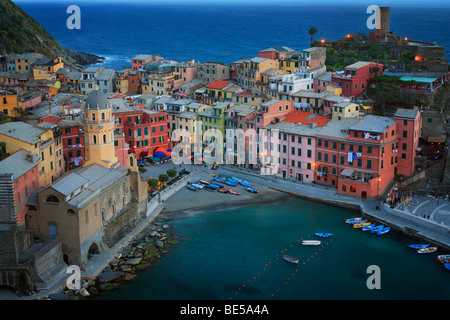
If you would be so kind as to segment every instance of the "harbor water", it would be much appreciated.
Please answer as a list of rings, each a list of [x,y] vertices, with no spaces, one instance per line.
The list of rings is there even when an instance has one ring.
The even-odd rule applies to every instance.
[[[165,255],[152,267],[139,273],[137,279],[105,295],[94,298],[103,299],[200,300],[396,300],[438,300],[450,298],[450,272],[433,260],[441,251],[429,254],[419,254],[407,245],[417,242],[393,231],[380,236],[354,228],[343,220],[358,216],[358,212],[295,198],[290,201],[265,205],[222,210],[180,213],[170,222],[180,242],[170,248],[169,253]],[[302,240],[320,240],[322,244],[315,246],[302,245]],[[289,263],[282,258],[284,254],[299,259],[298,264]],[[314,233],[333,233],[331,238],[317,238]],[[370,266],[375,266],[379,272],[370,271]],[[367,283],[380,285],[370,289]]]

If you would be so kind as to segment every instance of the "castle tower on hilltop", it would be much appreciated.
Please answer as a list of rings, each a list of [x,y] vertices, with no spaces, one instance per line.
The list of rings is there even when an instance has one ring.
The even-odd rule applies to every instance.
[[[390,32],[390,7],[380,7],[380,28],[375,30],[374,32],[369,32],[369,42],[395,43],[401,43],[402,39],[398,36],[396,36],[394,32]]]
[[[112,108],[105,95],[96,86],[94,90],[90,92],[87,98],[84,112],[84,116],[82,121],[85,138],[85,161],[84,166],[88,166],[95,163],[99,164],[105,167],[110,168],[114,166],[118,163],[118,159],[115,154],[114,143],[114,118],[112,114]]]

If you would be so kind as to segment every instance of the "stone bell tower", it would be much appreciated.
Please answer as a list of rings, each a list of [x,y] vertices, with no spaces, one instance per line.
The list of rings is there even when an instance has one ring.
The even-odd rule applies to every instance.
[[[87,98],[84,112],[84,116],[82,120],[85,139],[85,159],[84,166],[87,166],[96,163],[108,168],[110,168],[118,164],[118,159],[115,154],[114,143],[114,118],[112,114],[112,108],[105,95],[96,86],[95,89],[90,92]]]

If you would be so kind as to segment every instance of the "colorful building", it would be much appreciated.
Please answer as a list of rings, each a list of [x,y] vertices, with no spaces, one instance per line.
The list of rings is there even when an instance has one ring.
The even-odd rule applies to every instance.
[[[383,71],[383,65],[378,63],[370,62],[360,61],[353,64],[346,66],[344,71],[340,71],[336,72],[332,75],[332,82],[338,84],[342,89],[342,96],[358,98],[367,88],[370,80],[375,76],[381,74]]]
[[[422,115],[417,109],[398,109],[393,116],[394,121],[397,123],[397,132],[399,141],[397,170],[396,173],[400,175],[409,176],[413,175],[415,168],[415,158],[419,142],[419,138],[421,135],[421,129]]]

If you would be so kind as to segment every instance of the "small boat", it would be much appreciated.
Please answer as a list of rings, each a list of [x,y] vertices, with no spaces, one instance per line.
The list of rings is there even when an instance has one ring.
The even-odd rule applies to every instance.
[[[214,182],[212,183],[210,183],[209,186],[214,188],[217,189],[223,188],[224,186],[220,184],[218,184]]]
[[[411,248],[414,249],[419,249],[429,247],[429,244],[413,244],[408,246]]]
[[[443,263],[444,268],[447,268],[445,269],[450,270],[450,263],[445,263],[444,265]]]
[[[230,189],[229,188],[229,193],[235,195],[240,195],[240,192]]]
[[[373,224],[366,225],[362,227],[362,231],[368,231],[374,228],[375,226],[374,222]]]
[[[257,189],[251,188],[252,187],[247,187],[246,190],[252,193],[257,193],[258,192]]]
[[[222,193],[229,193],[229,189],[225,188],[221,188],[216,191],[218,191]]]
[[[225,180],[224,183],[231,186],[237,186],[237,182],[232,181],[228,180]]]
[[[196,187],[198,189],[203,189],[204,187],[204,185],[196,183],[193,183],[192,186]]]
[[[287,262],[298,264],[299,260],[298,259],[287,255],[283,255],[284,260],[289,261]]]
[[[215,177],[214,180],[218,182],[223,183],[224,181],[225,180],[220,177]]]
[[[193,191],[197,191],[198,189],[198,188],[192,185],[189,185],[189,183],[186,187],[191,190]]]
[[[350,223],[350,224],[355,225],[356,224],[365,223],[368,221],[366,220],[359,220],[351,222]]]
[[[201,183],[205,185],[209,185],[210,183],[209,182],[204,180],[200,180]]]
[[[438,255],[436,259],[438,260],[445,259],[450,259],[450,255]]]
[[[215,192],[217,189],[213,187],[209,186],[205,186],[205,190]]]
[[[353,228],[361,228],[365,226],[367,226],[371,224],[370,222],[360,222],[362,223],[357,223],[353,225]]]
[[[331,233],[315,233],[315,236],[319,237],[323,237],[323,238],[327,237],[331,237],[334,235]]]
[[[371,233],[375,233],[384,228],[384,225],[381,225],[377,226],[371,229],[370,231]]]
[[[450,258],[444,259],[437,259],[436,257],[436,261],[442,264],[450,263]]]
[[[321,241],[315,240],[303,240],[302,243],[302,245],[320,245],[321,243]]]
[[[377,235],[382,235],[390,231],[390,227],[386,227],[382,229],[377,231]]]
[[[362,220],[362,218],[358,217],[359,218],[354,218],[346,219],[345,222],[347,223],[351,223],[353,222]]]
[[[235,177],[233,177],[231,178],[239,183],[243,180]]]
[[[418,253],[431,253],[437,251],[437,247],[425,247],[427,248],[422,248],[418,250]]]

